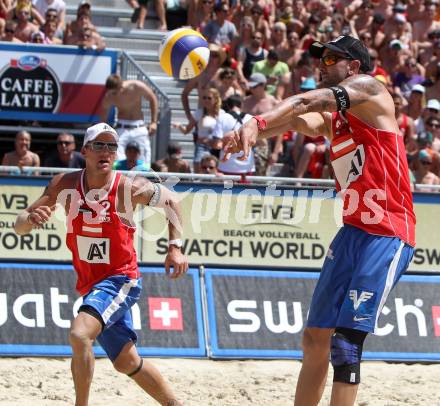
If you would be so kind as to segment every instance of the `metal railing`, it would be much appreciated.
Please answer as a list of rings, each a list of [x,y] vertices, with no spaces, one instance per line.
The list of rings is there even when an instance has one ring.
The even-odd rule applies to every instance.
[[[133,171],[117,171],[132,176],[139,175],[149,178],[158,179],[179,178],[179,180],[212,181],[214,180],[219,182],[226,181],[235,181],[239,182],[243,180],[242,176],[238,175],[221,175],[219,176],[207,174],[187,173]],[[335,181],[331,179],[292,178],[284,177],[256,176],[245,176],[246,182],[257,183],[286,185],[317,186],[335,188]],[[50,175],[67,172],[74,172],[80,170],[77,168],[64,168],[42,167],[34,167],[0,166],[0,174],[26,175],[41,174]],[[414,184],[415,190],[422,192],[426,190],[431,191],[440,192],[440,185]]]
[[[150,79],[148,75],[137,63],[131,56],[124,51],[122,51],[120,61],[120,71],[121,77],[125,80],[139,80],[147,84],[154,92],[158,100],[158,124],[157,133],[151,139],[152,162],[162,157],[166,156],[167,147],[169,142],[171,125],[171,111],[169,99],[167,95]],[[146,105],[145,99],[143,102],[143,111],[150,109]]]

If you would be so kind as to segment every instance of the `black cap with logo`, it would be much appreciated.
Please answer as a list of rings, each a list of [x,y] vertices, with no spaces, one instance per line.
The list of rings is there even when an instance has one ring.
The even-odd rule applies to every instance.
[[[315,42],[310,46],[309,51],[312,56],[317,58],[321,58],[326,48],[348,56],[354,60],[359,60],[361,64],[360,67],[360,71],[364,73],[371,71],[371,65],[369,53],[367,48],[360,40],[350,36],[341,36],[336,39],[325,43],[319,42]]]

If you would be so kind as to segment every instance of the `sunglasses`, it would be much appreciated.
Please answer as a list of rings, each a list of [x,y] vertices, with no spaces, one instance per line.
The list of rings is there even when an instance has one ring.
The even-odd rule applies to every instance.
[[[203,96],[203,98],[201,99],[206,100],[212,100],[212,97],[208,96]]]
[[[59,141],[58,140],[57,145],[70,145],[74,143],[73,141]]]
[[[6,32],[4,33],[12,33],[12,34],[16,31],[13,29],[6,28],[4,31]]]
[[[206,4],[213,4],[213,2],[211,1],[205,0],[201,3]]]
[[[103,142],[98,141],[88,144],[90,145],[92,150],[96,152],[100,152],[104,150],[104,149],[106,146],[108,151],[113,153],[117,151],[118,147],[117,143],[107,142]]]
[[[439,113],[440,112],[436,109],[432,108],[428,108],[428,111],[435,114]],[[437,127],[440,125],[434,125],[432,126],[437,126]]]
[[[426,161],[421,161],[421,164],[425,166],[429,166],[432,164],[430,162]]]
[[[351,57],[347,57],[331,54],[330,54],[321,58],[320,61],[326,66],[331,66],[335,65],[339,60],[347,59],[345,60],[352,60],[352,58]]]

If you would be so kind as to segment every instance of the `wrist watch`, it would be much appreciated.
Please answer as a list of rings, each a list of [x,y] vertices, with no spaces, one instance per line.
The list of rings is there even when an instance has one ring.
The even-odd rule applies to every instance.
[[[168,245],[169,246],[173,245],[179,248],[181,248],[183,245],[183,241],[180,239],[172,239],[174,240],[169,240]]]
[[[267,121],[260,116],[261,115],[258,115],[251,117],[256,120],[257,124],[257,127],[259,131],[262,131],[266,129],[267,125]]]

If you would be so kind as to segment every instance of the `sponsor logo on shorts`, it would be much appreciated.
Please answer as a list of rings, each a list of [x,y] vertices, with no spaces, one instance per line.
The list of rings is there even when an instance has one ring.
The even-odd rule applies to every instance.
[[[350,290],[349,295],[350,298],[353,302],[353,306],[355,310],[358,310],[359,306],[364,302],[368,301],[374,294],[373,292],[363,291],[362,290],[359,296],[358,295],[358,291],[356,290]]]
[[[176,330],[183,331],[183,321],[182,304],[180,298],[149,297],[148,300],[150,327],[151,330]]]

